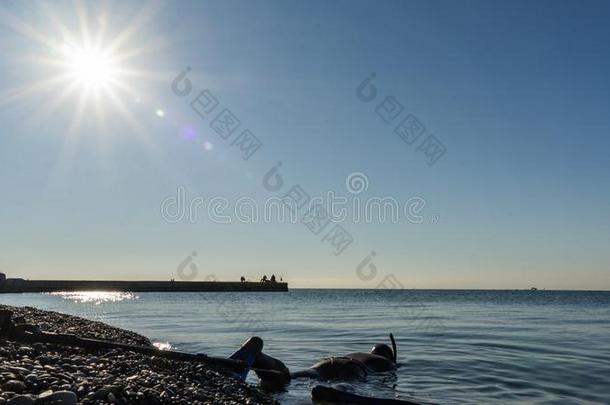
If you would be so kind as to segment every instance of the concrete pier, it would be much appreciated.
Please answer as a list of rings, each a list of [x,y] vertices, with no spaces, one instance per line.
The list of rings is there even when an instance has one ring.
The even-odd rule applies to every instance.
[[[0,293],[42,293],[66,291],[72,292],[79,291],[116,291],[139,292],[263,292],[277,292],[288,291],[288,284],[284,282],[234,282],[212,281],[194,281],[190,282],[180,281],[101,281],[79,280],[27,280],[15,278],[0,278]]]

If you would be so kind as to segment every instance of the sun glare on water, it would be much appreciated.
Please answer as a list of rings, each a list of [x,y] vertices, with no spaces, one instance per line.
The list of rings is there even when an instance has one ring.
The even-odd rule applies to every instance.
[[[133,300],[138,299],[138,296],[129,292],[95,291],[82,291],[78,292],[54,292],[49,294],[58,296],[66,300],[72,301],[76,303],[81,303],[99,305],[101,304]]]

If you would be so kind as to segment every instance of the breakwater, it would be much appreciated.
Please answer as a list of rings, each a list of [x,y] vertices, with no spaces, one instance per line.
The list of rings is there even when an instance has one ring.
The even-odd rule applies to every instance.
[[[234,282],[212,281],[102,281],[80,280],[35,280],[13,279],[9,278],[0,283],[0,293],[43,293],[65,291],[115,291],[138,292],[277,292],[288,291],[288,284],[284,282]]]

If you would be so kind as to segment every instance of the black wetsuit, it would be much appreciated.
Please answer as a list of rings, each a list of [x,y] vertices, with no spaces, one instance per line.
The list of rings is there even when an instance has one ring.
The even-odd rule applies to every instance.
[[[372,372],[380,372],[393,370],[396,366],[392,361],[382,356],[366,353],[357,352],[355,353],[350,353],[340,357],[332,357],[323,359],[314,365],[307,371],[292,374],[294,378],[305,376],[311,377],[316,375],[323,378],[332,378],[345,379],[363,377]]]
[[[291,379],[304,377],[311,378],[338,379],[349,379],[363,377],[371,373],[389,371],[396,368],[395,362],[387,357],[378,354],[358,352],[350,353],[343,356],[326,358],[319,361],[307,370],[291,373],[289,369],[279,360],[265,354],[260,351],[262,348],[262,340],[259,338],[252,338],[241,347],[249,345],[256,346],[257,352],[256,358],[253,364],[253,369],[264,384],[281,385],[289,383]]]

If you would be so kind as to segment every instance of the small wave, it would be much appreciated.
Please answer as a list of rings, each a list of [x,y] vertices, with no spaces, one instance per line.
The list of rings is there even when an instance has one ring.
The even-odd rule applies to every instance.
[[[173,349],[172,345],[168,342],[154,342],[153,345],[155,347],[159,350],[165,351],[167,350],[171,350]]]

